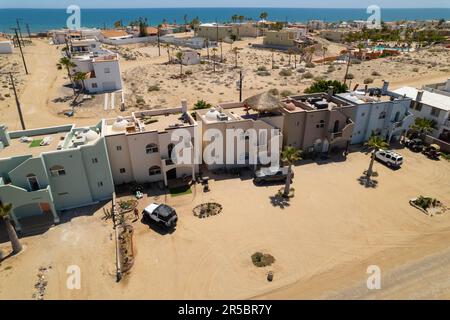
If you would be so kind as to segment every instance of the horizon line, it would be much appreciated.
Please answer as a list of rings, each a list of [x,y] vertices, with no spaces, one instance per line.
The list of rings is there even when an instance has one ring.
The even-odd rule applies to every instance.
[[[243,6],[244,7],[226,6],[209,7],[199,6],[193,6],[191,7],[84,7],[84,9],[221,9],[225,8],[228,9],[232,8],[237,9],[334,9],[332,10],[341,9],[343,10],[348,9],[367,9],[367,6],[361,7],[291,7],[287,6],[287,7],[282,6],[278,7],[265,7]],[[64,6],[65,7],[47,7],[43,8],[39,7],[34,7],[0,8],[0,10],[12,10],[31,9],[42,10],[65,9],[68,7]],[[382,9],[450,9],[450,7],[383,7],[379,7]],[[79,7],[83,8],[82,6]]]

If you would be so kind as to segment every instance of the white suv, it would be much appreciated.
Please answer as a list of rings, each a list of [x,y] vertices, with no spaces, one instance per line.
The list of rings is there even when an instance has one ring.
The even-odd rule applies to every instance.
[[[398,168],[402,165],[403,161],[403,157],[399,154],[393,151],[380,149],[380,150],[375,153],[375,158],[380,161],[384,163],[389,167],[394,167]]]

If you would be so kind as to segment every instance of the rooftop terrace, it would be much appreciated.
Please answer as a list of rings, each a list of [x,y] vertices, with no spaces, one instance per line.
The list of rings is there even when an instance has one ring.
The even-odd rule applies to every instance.
[[[308,111],[327,110],[331,110],[335,108],[338,108],[352,105],[352,103],[337,96],[331,96],[325,93],[319,93],[315,94],[311,94],[296,96],[291,96],[283,101],[286,104],[285,111],[290,112]]]

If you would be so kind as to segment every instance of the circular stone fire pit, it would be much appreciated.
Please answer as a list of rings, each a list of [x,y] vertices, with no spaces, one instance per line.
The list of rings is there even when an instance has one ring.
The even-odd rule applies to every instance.
[[[217,215],[217,214],[221,213],[222,209],[222,205],[218,203],[212,202],[207,202],[209,203],[204,203],[197,206],[193,209],[194,216],[198,217],[199,218],[205,218],[211,216]]]

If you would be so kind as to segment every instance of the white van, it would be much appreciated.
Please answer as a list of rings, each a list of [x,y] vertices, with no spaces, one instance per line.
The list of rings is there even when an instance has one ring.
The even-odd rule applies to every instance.
[[[403,161],[403,157],[399,154],[393,151],[380,149],[380,150],[375,153],[375,158],[380,161],[384,163],[389,167],[394,167],[398,168],[402,165]]]

